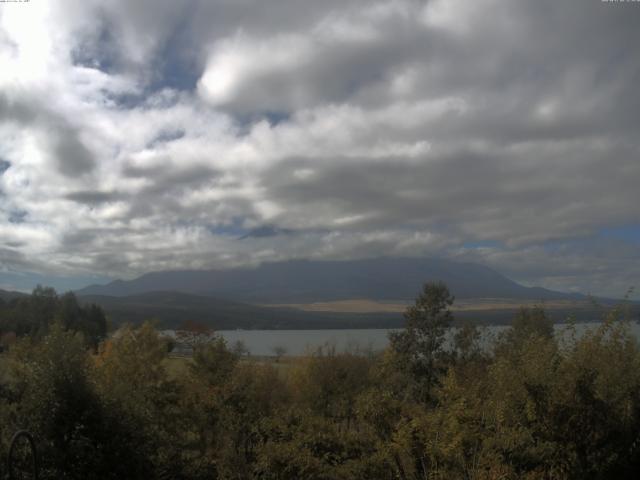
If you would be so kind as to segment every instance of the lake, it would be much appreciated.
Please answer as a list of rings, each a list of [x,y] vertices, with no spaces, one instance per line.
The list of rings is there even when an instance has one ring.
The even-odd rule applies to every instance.
[[[226,330],[218,331],[231,347],[236,341],[241,340],[248,349],[251,355],[265,356],[272,355],[274,347],[283,347],[288,355],[301,355],[325,345],[335,346],[337,352],[341,352],[346,350],[367,349],[378,351],[384,349],[388,343],[388,333],[391,329],[351,329],[337,330]],[[490,326],[484,327],[483,337],[487,343],[508,326]],[[583,333],[589,329],[596,327],[599,323],[580,323],[575,325],[578,333]],[[630,324],[633,335],[640,339],[640,324],[634,322]],[[558,336],[565,330],[567,325],[559,324],[555,326]]]

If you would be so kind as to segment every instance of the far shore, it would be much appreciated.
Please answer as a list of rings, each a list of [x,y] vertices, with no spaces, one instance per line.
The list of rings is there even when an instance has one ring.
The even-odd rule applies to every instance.
[[[290,308],[310,312],[361,313],[403,313],[411,303],[399,300],[381,301],[366,299],[351,299],[335,301],[304,303],[263,304],[260,306],[275,308]],[[483,299],[469,299],[457,300],[452,307],[451,311],[475,311],[516,310],[522,307],[542,306],[547,309],[586,309],[593,308],[592,302],[585,300],[554,300],[544,301],[529,299],[481,298]]]

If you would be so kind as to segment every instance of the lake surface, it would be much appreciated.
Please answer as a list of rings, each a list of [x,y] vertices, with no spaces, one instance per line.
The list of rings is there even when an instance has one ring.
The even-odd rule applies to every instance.
[[[248,349],[251,355],[266,356],[274,354],[274,347],[283,347],[288,355],[303,355],[325,345],[334,346],[337,352],[341,352],[349,350],[383,350],[388,344],[388,333],[391,329],[347,329],[343,330],[224,330],[216,332],[222,335],[230,347],[239,340],[243,342]],[[503,326],[491,326],[482,328],[484,343],[488,343],[498,334],[509,327]],[[598,323],[581,323],[576,325],[576,332],[580,334],[599,325]],[[640,324],[631,322],[630,327],[633,334],[640,340]],[[562,335],[566,329],[566,325],[559,324],[555,326],[557,335]]]

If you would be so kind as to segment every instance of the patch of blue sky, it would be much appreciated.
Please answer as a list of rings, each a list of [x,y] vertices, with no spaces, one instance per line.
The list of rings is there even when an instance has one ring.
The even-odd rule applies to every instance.
[[[591,234],[570,238],[565,238],[546,241],[542,245],[547,251],[564,251],[580,249],[591,249],[604,246],[613,242],[623,243],[629,245],[635,245],[640,244],[640,225],[632,224],[622,226],[601,228],[601,229]]]
[[[11,162],[8,161],[1,158],[0,159],[0,175],[4,174],[11,166],[12,165]]]
[[[109,92],[104,92],[104,95],[107,101],[114,107],[121,110],[128,110],[133,109],[141,105],[145,102],[146,98],[146,94],[140,93],[121,93],[116,94]]]
[[[293,230],[284,228],[280,228],[274,225],[263,225],[256,228],[251,229],[248,233],[239,237],[240,240],[251,238],[263,238],[274,237],[284,235],[291,235],[297,233]]]
[[[547,251],[551,252],[558,251],[562,251],[591,248],[597,243],[597,236],[593,234],[578,237],[564,238],[560,238],[546,241],[541,244],[541,247]]]
[[[20,224],[25,222],[28,215],[28,212],[23,210],[13,210],[9,212],[9,215],[8,219],[10,223],[16,224]]]
[[[266,120],[272,127],[289,121],[291,117],[290,113],[282,111],[256,111],[258,112],[246,113],[239,113],[234,115],[233,119],[238,130],[237,131],[238,137],[243,137],[251,134],[252,128],[255,124]]]
[[[251,231],[244,227],[244,220],[236,216],[231,222],[211,225],[207,227],[210,233],[214,235],[226,236],[233,237],[241,237],[246,235]]]
[[[134,93],[113,94],[105,92],[105,96],[116,108],[125,110],[139,107],[144,105],[153,94],[164,90],[183,91],[193,91],[196,87],[201,72],[195,66],[190,64],[188,60],[178,60],[174,61],[170,58],[160,61],[159,65],[155,68],[155,73],[151,78],[150,82],[144,86],[141,90]],[[180,97],[176,96],[168,96],[164,106],[168,107],[177,102]]]
[[[287,121],[290,119],[290,114],[286,112],[267,111],[263,113],[264,118],[272,125],[274,126]]]
[[[180,91],[193,91],[196,87],[201,74],[202,68],[195,53],[198,50],[189,45],[189,40],[184,25],[179,25],[164,44],[164,48],[154,53],[153,57],[147,65],[148,69],[143,77],[148,81],[141,91],[134,93],[114,94],[110,92],[104,92],[107,99],[116,107],[122,109],[131,109],[142,105],[153,93],[168,89]],[[109,74],[117,73],[120,69],[128,69],[132,67],[121,60],[122,54],[117,50],[121,47],[108,25],[104,25],[94,38],[82,43],[80,47],[74,49],[71,53],[73,65],[96,69]]]
[[[198,50],[193,44],[194,40],[189,31],[189,15],[185,13],[177,22],[171,34],[164,43],[164,49],[156,54],[155,68],[156,74],[148,88],[151,92],[168,88],[181,91],[193,91],[202,73],[202,68],[196,54]]]
[[[78,47],[71,51],[71,59],[73,64],[77,66],[96,69],[106,73],[112,73],[116,68],[116,63],[117,42],[108,27],[104,26],[97,32],[94,42],[81,42]]]
[[[609,238],[613,238],[626,241],[632,243],[640,243],[640,224],[630,224],[621,226],[605,228],[601,229],[598,233],[599,237]]]
[[[147,144],[147,148],[152,148],[161,144],[170,142],[181,139],[185,136],[185,129],[177,129],[171,131],[167,130],[163,131],[150,142]]]
[[[158,66],[158,72],[146,89],[148,93],[168,89],[183,91],[193,91],[196,87],[198,81],[202,73],[195,63],[195,60],[191,60],[169,50],[167,52],[168,56],[164,58]]]
[[[489,248],[500,249],[505,247],[501,242],[494,240],[481,240],[479,241],[471,241],[463,243],[464,248],[472,249],[483,248]]]

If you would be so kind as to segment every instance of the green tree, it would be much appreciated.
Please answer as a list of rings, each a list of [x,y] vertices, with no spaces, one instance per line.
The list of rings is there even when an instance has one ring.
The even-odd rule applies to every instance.
[[[79,303],[76,296],[71,291],[59,297],[53,288],[38,285],[29,296],[13,299],[8,305],[0,309],[0,329],[1,333],[12,332],[19,336],[27,335],[36,339],[44,337],[53,323],[58,322],[66,329],[82,333],[87,344],[94,348],[107,336],[107,322],[104,312],[99,306],[92,304],[84,306]]]
[[[310,409],[316,414],[328,419],[344,428],[349,428],[355,420],[356,414],[356,403],[358,396],[370,385],[369,374],[372,364],[370,358],[349,353],[337,354],[334,346],[326,346],[317,349],[313,354],[303,359],[295,366],[290,379],[294,396],[298,404]]]
[[[228,349],[225,339],[221,336],[217,336],[208,342],[197,345],[193,353],[192,361],[190,367],[196,377],[210,386],[218,386],[223,384],[229,380],[239,359],[238,355]]]
[[[392,358],[397,368],[407,373],[414,380],[415,392],[418,399],[426,402],[430,400],[433,387],[438,384],[438,379],[445,372],[444,357],[442,348],[446,331],[451,325],[453,318],[450,308],[454,300],[445,283],[425,283],[422,293],[417,297],[413,306],[408,307],[404,315],[406,321],[404,330],[397,332],[393,332],[389,335]]]
[[[125,473],[121,468],[123,458],[128,457],[120,439],[119,421],[105,410],[93,384],[91,363],[81,334],[66,330],[57,322],[51,328],[50,333],[37,343],[24,340],[12,350],[16,422],[10,431],[25,427],[37,437],[44,478],[84,479],[89,478],[119,478]]]
[[[58,298],[54,318],[62,324],[65,328],[82,333],[88,345],[96,349],[100,341],[106,337],[107,329],[107,324],[105,315],[103,311],[99,306],[92,304],[85,306],[80,305],[77,298],[73,292],[68,292]]]
[[[165,363],[168,354],[166,342],[148,322],[137,328],[126,326],[117,331],[112,338],[102,344],[99,354],[95,358],[95,380],[97,389],[106,409],[119,419],[124,427],[120,438],[112,440],[126,444],[130,450],[129,470],[125,478],[146,478],[165,475],[179,478],[184,467],[183,458],[186,431],[183,424],[186,413],[180,409],[180,400],[183,393],[179,384],[168,376]]]

